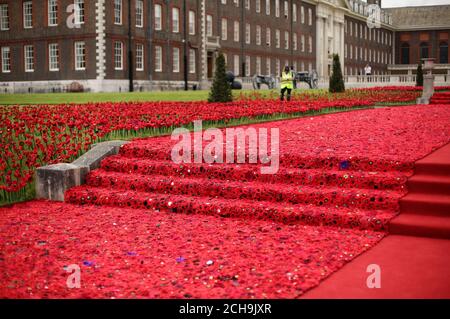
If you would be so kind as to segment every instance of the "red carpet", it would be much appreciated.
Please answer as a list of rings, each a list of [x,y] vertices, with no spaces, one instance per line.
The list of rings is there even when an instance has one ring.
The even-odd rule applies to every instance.
[[[399,199],[406,194],[406,182],[413,172],[415,162],[450,141],[450,107],[439,105],[376,109],[252,125],[256,128],[280,128],[280,172],[275,175],[261,175],[259,168],[264,164],[189,164],[175,165],[170,159],[170,150],[176,142],[167,137],[136,140],[122,148],[120,154],[103,161],[100,169],[89,174],[87,185],[68,190],[65,204],[34,201],[0,209],[0,274],[1,278],[0,297],[39,298],[82,297],[97,298],[293,298],[301,296],[356,257],[375,245],[386,235],[390,221],[399,213]],[[67,289],[65,266],[75,264],[82,266],[82,290]],[[394,243],[383,257],[400,266],[395,257],[411,253],[412,241],[405,244]],[[441,270],[429,251],[423,255],[431,269]],[[425,260],[417,259],[412,271],[424,266]],[[418,284],[410,288],[422,289]]]
[[[450,298],[450,253],[450,240],[389,235],[373,248],[355,259],[324,281],[317,287],[305,294],[304,298],[336,299],[347,298],[416,298],[420,299],[427,298]],[[366,282],[369,275],[366,268],[372,264],[380,265],[381,275],[381,288],[368,288]]]
[[[409,191],[407,195],[400,200],[401,214],[391,222],[389,229],[390,233],[395,234],[430,237],[450,239],[450,144],[447,145],[436,151],[430,155],[416,162],[415,169],[416,174],[408,180],[407,185]]]

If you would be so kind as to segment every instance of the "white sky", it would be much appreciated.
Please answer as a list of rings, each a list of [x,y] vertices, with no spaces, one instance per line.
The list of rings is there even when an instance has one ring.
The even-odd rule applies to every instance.
[[[412,6],[416,6],[435,5],[440,5],[445,4],[450,5],[450,0],[382,0],[382,6],[385,7],[395,7]]]

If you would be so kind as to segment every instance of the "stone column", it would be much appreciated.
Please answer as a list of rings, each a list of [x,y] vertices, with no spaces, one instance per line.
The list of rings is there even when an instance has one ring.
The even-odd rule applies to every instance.
[[[316,18],[316,67],[319,78],[324,76],[324,72],[323,65],[324,57],[326,54],[325,49],[326,51],[324,40],[324,20],[319,14]]]

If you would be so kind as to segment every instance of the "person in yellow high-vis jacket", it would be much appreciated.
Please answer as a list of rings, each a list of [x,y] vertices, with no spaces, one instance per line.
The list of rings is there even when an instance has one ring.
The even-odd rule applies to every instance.
[[[281,75],[281,98],[280,96],[281,101],[284,101],[284,96],[287,90],[287,100],[290,101],[291,99],[291,92],[293,88],[293,86],[294,76],[289,67],[287,65]]]

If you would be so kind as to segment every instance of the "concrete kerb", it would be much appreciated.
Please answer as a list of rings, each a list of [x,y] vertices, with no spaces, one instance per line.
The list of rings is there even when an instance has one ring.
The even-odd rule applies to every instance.
[[[94,144],[89,151],[71,163],[61,163],[40,167],[36,170],[35,179],[36,197],[39,199],[46,199],[54,201],[64,201],[64,193],[70,188],[81,185],[85,183],[87,174],[92,170],[99,168],[101,161],[105,158],[119,153],[121,146],[127,144],[127,141],[115,140],[117,141],[110,141]]]

